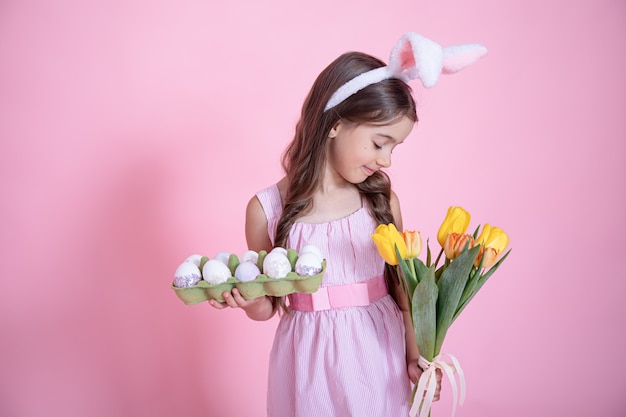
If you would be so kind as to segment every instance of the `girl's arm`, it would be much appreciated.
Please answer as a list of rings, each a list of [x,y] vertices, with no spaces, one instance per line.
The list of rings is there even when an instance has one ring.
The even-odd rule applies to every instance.
[[[412,322],[411,313],[409,309],[408,301],[404,295],[404,289],[399,281],[393,293],[398,295],[396,302],[402,313],[405,327],[406,350],[407,362],[407,369],[410,380],[415,384],[422,372],[418,365],[419,355],[419,351]],[[390,206],[396,228],[402,232],[403,226],[399,200],[396,194],[392,191],[390,201]]]
[[[242,308],[249,317],[254,320],[261,321],[270,319],[275,313],[277,309],[277,304],[274,297],[264,296],[249,300],[245,300],[235,287],[231,292],[223,292],[224,303],[220,303],[215,300],[210,300],[210,304],[215,308],[222,309],[227,307],[236,308]],[[246,211],[246,223],[245,230],[248,247],[251,250],[258,251],[265,250],[269,252],[272,248],[271,241],[267,232],[267,219],[258,198],[255,195],[248,203]]]
[[[403,319],[405,327],[405,332],[407,364],[407,370],[410,380],[415,384],[423,372],[418,364],[419,358],[419,350],[417,345],[415,333],[411,316],[412,313],[409,308],[408,301],[403,295],[404,291],[399,281],[394,293],[399,295],[400,300],[395,300],[403,315]],[[396,194],[392,192],[390,202],[391,210],[397,230],[403,231],[402,219],[399,200]],[[433,400],[438,401],[440,396],[442,373],[438,368],[436,374],[437,386]]]

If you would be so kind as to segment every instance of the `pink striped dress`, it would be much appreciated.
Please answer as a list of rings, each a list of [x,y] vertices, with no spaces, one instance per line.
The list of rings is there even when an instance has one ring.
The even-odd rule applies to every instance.
[[[280,318],[270,356],[267,405],[268,417],[407,417],[409,412],[410,383],[406,369],[404,326],[401,313],[389,294],[366,306],[341,308],[319,311],[291,311]],[[307,244],[313,244],[320,248],[328,263],[322,287],[362,282],[383,274],[384,265],[370,236],[375,231],[376,223],[365,206],[348,216],[321,224],[297,223],[292,227],[287,247],[298,249]],[[257,193],[268,220],[268,232],[273,243],[277,222],[282,210],[278,186],[274,185]]]

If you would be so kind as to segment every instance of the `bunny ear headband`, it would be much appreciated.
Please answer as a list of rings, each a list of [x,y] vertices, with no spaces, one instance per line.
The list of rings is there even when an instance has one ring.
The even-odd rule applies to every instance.
[[[336,106],[355,93],[368,86],[392,78],[396,78],[406,82],[415,79],[420,79],[425,88],[429,88],[435,85],[442,73],[447,74],[456,72],[472,64],[479,58],[486,54],[487,50],[482,44],[466,44],[443,47],[431,40],[416,33],[410,32],[402,36],[391,51],[389,65],[377,68],[361,74],[341,86],[330,98],[324,110],[324,112]]]

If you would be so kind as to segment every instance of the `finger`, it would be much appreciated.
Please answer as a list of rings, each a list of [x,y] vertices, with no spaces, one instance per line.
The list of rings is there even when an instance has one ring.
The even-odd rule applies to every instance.
[[[210,299],[212,300],[209,300],[209,304],[213,307],[220,310],[225,308],[229,306],[225,303],[221,303],[214,299]]]
[[[233,299],[239,307],[243,307],[247,305],[248,304],[248,300],[247,300],[242,296],[237,288],[233,288],[231,292]]]
[[[409,372],[409,378],[413,384],[417,383],[418,380],[421,375],[421,373],[417,367],[417,366],[413,367],[410,367]]]
[[[237,308],[239,307],[237,303],[230,292],[225,292],[222,294],[226,304],[232,308]]]

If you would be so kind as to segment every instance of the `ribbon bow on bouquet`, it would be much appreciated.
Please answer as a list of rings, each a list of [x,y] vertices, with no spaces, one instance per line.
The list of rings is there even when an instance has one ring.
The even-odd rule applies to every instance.
[[[459,362],[454,356],[448,355],[452,363],[445,362],[440,352],[445,337],[450,326],[489,278],[507,257],[510,251],[504,252],[508,245],[508,235],[501,229],[487,224],[477,227],[473,234],[466,233],[470,220],[470,214],[460,207],[450,207],[437,235],[441,248],[435,262],[431,264],[431,252],[427,244],[427,258],[425,263],[418,259],[422,246],[420,233],[413,231],[398,232],[393,224],[379,225],[372,237],[382,258],[390,265],[397,266],[401,282],[410,307],[412,322],[420,355],[420,365],[424,371],[413,391],[411,399],[412,404],[410,415],[423,417],[428,415],[436,387],[435,370],[439,367],[451,381],[453,395],[453,416],[456,409],[457,400],[462,405],[465,395],[465,381]],[[460,397],[457,397],[455,373],[459,375]],[[442,266],[437,266],[443,253],[446,257]]]

